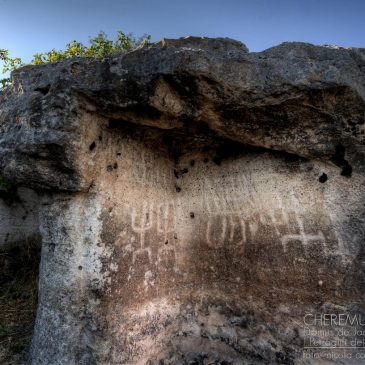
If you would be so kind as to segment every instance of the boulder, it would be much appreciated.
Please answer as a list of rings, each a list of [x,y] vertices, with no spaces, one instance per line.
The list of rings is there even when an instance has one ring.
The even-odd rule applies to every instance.
[[[242,43],[230,39],[189,37],[175,40],[168,39],[102,59],[72,59],[58,63],[25,67],[12,74],[13,85],[0,94],[0,174],[19,186],[35,190],[38,195],[39,229],[42,239],[38,310],[29,365],[62,364],[317,364],[316,352],[344,338],[339,331],[345,329],[353,334],[345,338],[348,342],[361,337],[353,333],[357,327],[365,329],[364,294],[365,264],[364,238],[365,208],[365,49],[316,46],[304,43],[285,43],[259,53],[250,53]],[[353,363],[362,363],[363,349],[350,349]],[[343,358],[337,357],[332,360],[342,364]]]

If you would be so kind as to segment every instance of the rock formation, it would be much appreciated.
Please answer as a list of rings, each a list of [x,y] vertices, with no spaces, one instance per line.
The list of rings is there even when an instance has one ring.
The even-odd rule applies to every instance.
[[[0,174],[19,186],[34,190],[38,197],[39,227],[42,239],[38,310],[29,365],[70,364],[293,364],[317,363],[303,347],[309,346],[303,319],[305,315],[346,314],[365,320],[364,303],[365,255],[364,247],[365,193],[365,49],[347,49],[298,43],[285,43],[259,53],[250,53],[242,43],[233,40],[188,37],[176,40],[167,40],[104,59],[74,59],[54,64],[24,67],[12,74],[13,85],[0,95]],[[336,340],[332,332],[325,339]],[[353,355],[354,364],[363,361]]]

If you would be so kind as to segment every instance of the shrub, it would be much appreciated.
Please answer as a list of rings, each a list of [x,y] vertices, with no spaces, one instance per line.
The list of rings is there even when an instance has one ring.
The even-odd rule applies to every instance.
[[[87,47],[82,43],[75,40],[67,44],[66,45],[64,50],[57,50],[53,49],[47,52],[34,54],[33,58],[30,63],[32,65],[38,65],[56,62],[75,57],[102,58],[119,51],[128,50],[150,43],[151,36],[146,34],[139,38],[135,38],[132,34],[126,34],[119,30],[114,40],[110,40],[104,32],[99,32],[97,36],[89,39],[89,44]],[[8,50],[4,49],[0,49],[0,61],[4,62],[2,73],[11,72],[25,65],[19,57],[14,58],[10,58]],[[11,83],[11,78],[5,78],[0,81],[1,87],[3,88]]]

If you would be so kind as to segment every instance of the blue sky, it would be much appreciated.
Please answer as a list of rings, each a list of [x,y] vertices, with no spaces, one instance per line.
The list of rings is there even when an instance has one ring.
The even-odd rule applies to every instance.
[[[245,43],[251,51],[259,51],[285,41],[295,40],[319,44],[337,44],[343,46],[365,47],[365,0],[197,0],[155,0],[113,0],[0,0],[0,48],[9,49],[12,56],[20,56],[27,62],[34,53],[48,50],[52,48],[61,49],[68,42],[75,39],[84,42],[101,30],[112,36],[118,29],[138,35],[145,33],[151,34],[153,40],[193,35],[215,37],[219,36],[235,38]]]

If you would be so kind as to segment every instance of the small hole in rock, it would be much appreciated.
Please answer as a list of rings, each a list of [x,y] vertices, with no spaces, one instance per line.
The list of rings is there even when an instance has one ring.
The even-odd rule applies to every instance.
[[[192,212],[190,212],[190,218],[194,218],[195,216],[196,215]]]
[[[118,168],[118,164],[116,162],[113,164],[113,168],[116,169]]]
[[[349,163],[345,158],[345,147],[341,144],[336,146],[335,153],[332,158],[332,161],[338,166],[342,168],[341,174],[342,176],[351,177],[352,173],[352,167]]]
[[[80,265],[79,267],[78,265],[78,269],[81,270],[84,268]]]
[[[195,160],[191,160],[190,162],[190,166],[192,166],[192,168],[195,164]]]
[[[165,243],[166,246],[168,244],[168,240],[166,240]]]
[[[113,168],[112,165],[108,165],[107,167],[107,171],[110,172],[114,169]]]
[[[41,93],[44,95],[48,94],[48,93],[50,89],[50,85],[46,85],[46,86],[39,87],[34,90]]]
[[[90,145],[89,148],[90,151],[94,150],[94,149],[96,146],[96,144],[94,140]]]
[[[342,169],[341,174],[342,176],[351,177],[352,173],[352,167],[351,165],[347,163]]]
[[[323,173],[319,178],[319,182],[324,183],[328,180],[328,178],[327,174]]]
[[[208,158],[204,158],[203,162],[206,163],[210,162],[209,161],[209,159]]]
[[[213,160],[214,163],[219,166],[219,164],[220,166],[222,161],[220,157],[214,157]]]
[[[188,169],[186,168],[180,170],[174,169],[174,174],[176,179],[178,179],[184,175],[184,174],[188,173]]]
[[[98,141],[102,141],[102,136],[99,135],[98,139],[100,140]]]
[[[181,190],[182,189],[178,186],[176,186],[176,192],[180,192]]]

